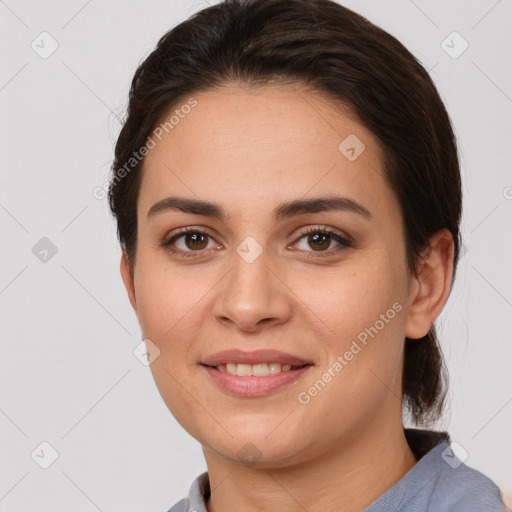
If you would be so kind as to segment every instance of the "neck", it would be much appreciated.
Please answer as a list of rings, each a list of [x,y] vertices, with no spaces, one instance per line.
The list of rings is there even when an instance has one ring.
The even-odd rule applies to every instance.
[[[361,512],[413,468],[417,461],[406,440],[402,425],[384,428],[381,422],[374,422],[372,426],[366,427],[363,433],[360,428],[352,439],[343,439],[336,450],[329,449],[312,460],[286,467],[272,468],[249,467],[234,463],[205,448],[204,452],[207,464],[211,493],[206,505],[209,512],[232,510],[244,512],[260,511],[263,507],[267,510],[279,510],[283,512],[339,510],[346,512]]]

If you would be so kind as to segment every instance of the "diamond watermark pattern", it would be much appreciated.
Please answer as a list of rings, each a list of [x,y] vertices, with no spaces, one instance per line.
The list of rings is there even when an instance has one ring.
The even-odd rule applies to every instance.
[[[58,453],[49,442],[43,441],[32,451],[31,456],[34,461],[43,469],[48,469],[57,459],[59,455]]]
[[[354,134],[350,134],[339,144],[338,149],[349,161],[354,161],[364,152],[365,148],[365,144]]]
[[[239,460],[240,460],[246,465],[250,467],[257,463],[261,459],[262,455],[261,451],[252,443],[248,442],[237,452],[237,456]]]
[[[450,445],[442,452],[441,456],[453,469],[457,469],[464,462],[469,458],[469,454],[458,442],[452,441]]]
[[[47,263],[57,253],[58,249],[56,245],[47,237],[42,237],[32,248],[32,253],[43,263]]]
[[[259,243],[252,237],[248,236],[237,246],[236,251],[247,263],[251,263],[255,261],[263,251],[263,249]]]
[[[160,349],[148,338],[147,338],[137,345],[133,351],[134,356],[146,367],[150,366],[160,355]]]
[[[50,34],[46,31],[42,31],[31,43],[31,48],[43,59],[47,59],[58,49],[59,45],[56,39]]]
[[[441,48],[453,59],[457,59],[466,51],[469,46],[469,44],[463,37],[459,32],[453,31],[441,42]]]

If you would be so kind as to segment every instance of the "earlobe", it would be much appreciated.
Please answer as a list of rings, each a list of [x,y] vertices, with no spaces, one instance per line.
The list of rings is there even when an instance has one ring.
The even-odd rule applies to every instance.
[[[120,264],[120,268],[121,274],[125,287],[127,291],[130,302],[134,310],[137,311],[137,307],[136,300],[133,275],[131,274],[128,256],[124,250],[123,251]]]
[[[442,310],[449,296],[453,273],[454,244],[452,235],[448,229],[443,229],[436,232],[430,239],[430,245],[420,261],[418,272],[414,279],[414,284],[410,295],[405,328],[405,337],[412,339],[419,339],[425,336]]]

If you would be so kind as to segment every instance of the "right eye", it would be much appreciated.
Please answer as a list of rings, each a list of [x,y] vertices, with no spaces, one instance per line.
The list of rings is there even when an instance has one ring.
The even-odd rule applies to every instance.
[[[179,233],[172,236],[161,242],[161,246],[171,253],[179,256],[188,257],[201,257],[204,252],[212,247],[208,248],[208,239],[211,239],[213,243],[213,238],[207,233],[194,228],[187,227],[185,228],[180,228]],[[181,243],[181,247],[177,247],[177,242]],[[220,249],[219,245],[215,246]]]

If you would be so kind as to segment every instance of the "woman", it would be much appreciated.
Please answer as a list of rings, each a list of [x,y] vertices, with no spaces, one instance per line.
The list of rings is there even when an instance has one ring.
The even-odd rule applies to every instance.
[[[201,443],[208,470],[193,482],[189,495],[171,508],[171,512],[240,510],[445,511],[505,511],[499,489],[489,478],[464,464],[453,452],[448,433],[425,429],[441,416],[446,392],[445,370],[433,323],[443,309],[452,287],[460,247],[461,185],[456,143],[447,112],[427,72],[397,40],[355,13],[330,0],[227,0],[200,12],[167,33],[136,71],[130,93],[128,114],[116,145],[109,196],[122,248],[121,274],[147,346],[150,367],[162,398],[179,423]],[[420,428],[404,428],[403,412]]]

